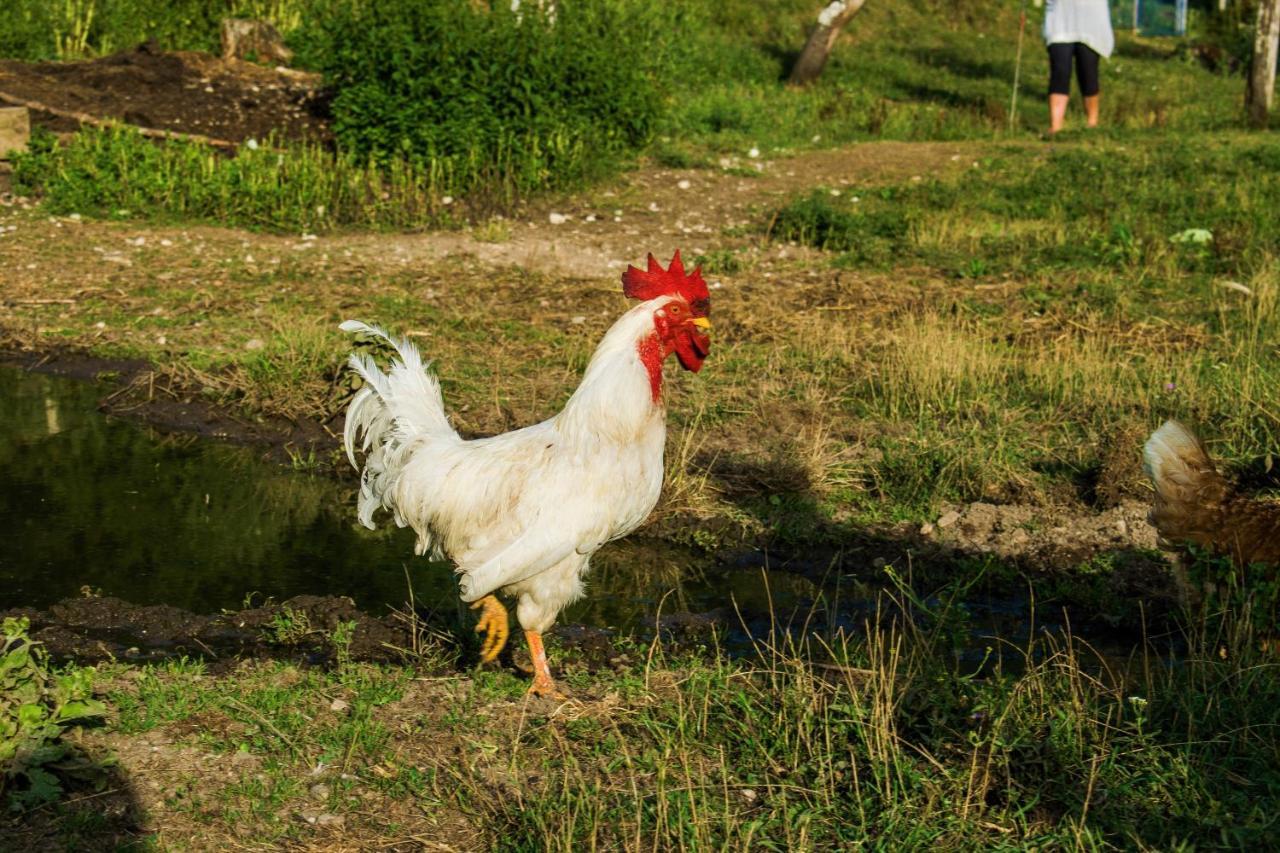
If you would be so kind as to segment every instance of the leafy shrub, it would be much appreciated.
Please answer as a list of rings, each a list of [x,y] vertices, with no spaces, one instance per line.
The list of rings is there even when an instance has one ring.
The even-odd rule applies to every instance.
[[[554,16],[545,15],[530,1],[514,13],[505,2],[483,9],[466,0],[426,3],[403,0],[369,3],[332,0],[310,17],[295,39],[301,61],[322,71],[334,91],[334,128],[341,147],[384,164],[398,158],[450,173],[459,192],[497,183],[508,198],[532,189],[566,184],[589,176],[650,140],[659,117],[662,98],[656,76],[663,50],[658,25],[660,6],[646,0],[569,0],[556,3]]]
[[[17,783],[16,790],[11,792],[11,802],[16,809],[54,800],[61,791],[58,779],[49,769],[74,770],[68,745],[59,742],[64,729],[75,721],[104,715],[104,705],[91,697],[93,669],[73,668],[57,674],[49,670],[40,646],[28,639],[28,619],[6,618],[0,626],[0,769],[0,792]]]

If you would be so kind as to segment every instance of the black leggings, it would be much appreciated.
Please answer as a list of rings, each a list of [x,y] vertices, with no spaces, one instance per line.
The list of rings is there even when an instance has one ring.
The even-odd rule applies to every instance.
[[[1074,55],[1077,79],[1081,93],[1085,98],[1099,95],[1099,54],[1082,42],[1049,44],[1048,49],[1050,60],[1050,75],[1049,94],[1069,95],[1072,60]]]

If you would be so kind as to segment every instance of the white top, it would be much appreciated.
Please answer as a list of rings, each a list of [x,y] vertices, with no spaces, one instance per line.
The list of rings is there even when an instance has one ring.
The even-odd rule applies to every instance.
[[[1114,37],[1111,26],[1108,0],[1045,0],[1046,6],[1043,33],[1046,44],[1082,42],[1103,56],[1110,57],[1114,47]]]

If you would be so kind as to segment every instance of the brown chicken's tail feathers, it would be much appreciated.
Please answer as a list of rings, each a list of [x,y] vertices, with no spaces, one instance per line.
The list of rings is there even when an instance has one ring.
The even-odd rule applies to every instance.
[[[1219,511],[1227,490],[1226,482],[1213,463],[1201,441],[1186,426],[1170,419],[1151,435],[1144,448],[1144,465],[1157,493],[1149,519],[1166,542],[1187,541],[1207,541],[1213,534],[1215,512]]]
[[[413,446],[410,440],[423,435],[435,435],[456,439],[457,435],[448,421],[439,384],[413,344],[404,339],[395,339],[379,327],[356,321],[346,321],[339,326],[343,331],[383,339],[392,345],[398,355],[384,373],[370,354],[353,353],[348,360],[350,367],[364,380],[364,387],[358,391],[348,406],[344,431],[344,446],[351,464],[361,472],[360,522],[373,529],[373,514],[381,506],[396,512],[388,503],[388,492]],[[356,460],[356,446],[365,454],[363,470]],[[397,512],[397,523],[404,525]]]
[[[1216,474],[1216,470],[1202,443],[1187,427],[1175,420],[1168,420],[1152,434],[1144,447],[1144,461],[1146,470],[1158,492],[1162,491],[1162,485],[1182,487],[1192,485],[1207,473]]]

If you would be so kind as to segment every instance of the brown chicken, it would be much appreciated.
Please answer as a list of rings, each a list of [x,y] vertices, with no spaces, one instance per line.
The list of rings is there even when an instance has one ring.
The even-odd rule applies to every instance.
[[[1159,534],[1161,547],[1173,551],[1192,544],[1218,556],[1227,557],[1239,568],[1254,564],[1269,564],[1280,567],[1280,503],[1250,498],[1238,493],[1218,471],[1200,440],[1182,424],[1170,420],[1155,431],[1145,445],[1143,462],[1157,492],[1148,518]],[[1178,565],[1177,579],[1184,602],[1193,603],[1198,596],[1188,585],[1185,566]]]

